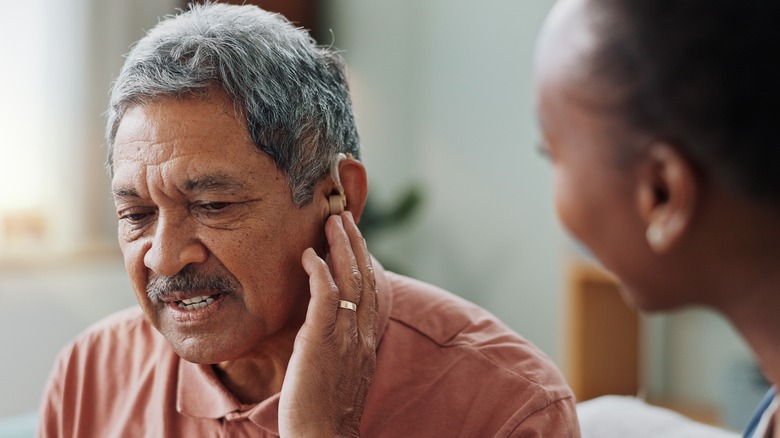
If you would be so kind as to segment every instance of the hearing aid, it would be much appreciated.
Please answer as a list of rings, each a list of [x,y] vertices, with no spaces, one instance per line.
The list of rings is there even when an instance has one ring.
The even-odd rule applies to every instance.
[[[345,210],[347,202],[343,186],[340,181],[339,166],[341,161],[348,157],[343,153],[338,153],[331,162],[331,168],[330,170],[331,176],[335,184],[335,190],[339,193],[329,196],[329,206],[331,215],[337,215]]]

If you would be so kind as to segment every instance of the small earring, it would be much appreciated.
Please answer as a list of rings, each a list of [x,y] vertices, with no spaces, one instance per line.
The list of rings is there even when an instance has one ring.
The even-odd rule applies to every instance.
[[[663,229],[659,226],[654,224],[649,226],[646,231],[646,238],[650,247],[657,250],[663,243],[665,239],[664,233]]]

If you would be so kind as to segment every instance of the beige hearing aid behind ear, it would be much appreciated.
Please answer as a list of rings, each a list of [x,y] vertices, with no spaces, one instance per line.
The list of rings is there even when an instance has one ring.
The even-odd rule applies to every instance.
[[[339,163],[348,157],[342,153],[338,153],[331,162],[331,176],[335,184],[335,188],[339,193],[329,196],[329,206],[331,215],[337,215],[344,211],[347,202],[343,187],[340,180],[339,169]]]

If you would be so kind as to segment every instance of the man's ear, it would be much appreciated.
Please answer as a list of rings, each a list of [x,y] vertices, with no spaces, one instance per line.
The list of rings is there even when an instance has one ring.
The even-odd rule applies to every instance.
[[[341,160],[337,163],[339,179],[343,188],[346,199],[346,205],[345,209],[351,212],[357,224],[359,221],[366,202],[368,184],[366,170],[361,162],[350,156]]]
[[[676,149],[665,143],[653,143],[649,148],[646,155],[639,164],[637,197],[640,214],[646,225],[646,238],[651,249],[659,254],[668,252],[678,244],[693,220],[701,187],[694,168],[689,160]]]

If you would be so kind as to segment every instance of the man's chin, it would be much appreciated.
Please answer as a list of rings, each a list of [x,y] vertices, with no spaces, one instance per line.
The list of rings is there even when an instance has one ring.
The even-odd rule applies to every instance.
[[[235,359],[235,356],[226,351],[215,351],[215,349],[209,348],[202,345],[178,345],[171,343],[171,345],[175,353],[183,359],[196,364],[211,365],[225,361]]]
[[[202,333],[185,333],[170,327],[163,327],[158,329],[176,354],[183,359],[193,363],[202,364],[212,364],[227,360],[231,360],[240,354],[236,352],[237,348],[229,342],[233,336],[220,336],[216,333],[212,332]]]

